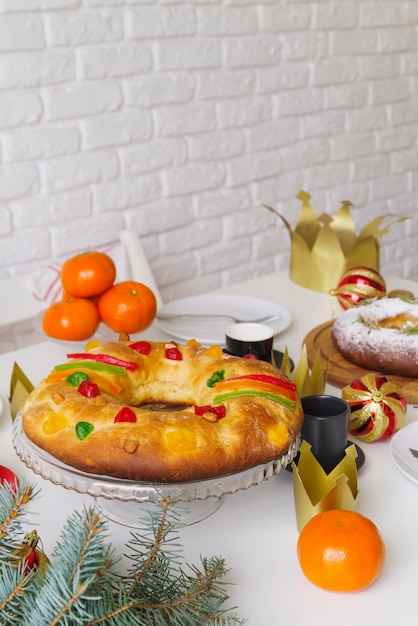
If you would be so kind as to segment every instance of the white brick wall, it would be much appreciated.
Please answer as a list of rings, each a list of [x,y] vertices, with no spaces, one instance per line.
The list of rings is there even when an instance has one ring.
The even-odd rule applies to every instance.
[[[418,3],[414,0],[379,0],[312,3],[305,0],[76,0],[0,0],[0,276],[28,271],[77,252],[113,241],[121,228],[132,228],[139,234],[165,301],[206,290],[288,266],[290,244],[286,229],[261,205],[272,204],[295,225],[300,207],[296,197],[302,187],[311,193],[316,211],[335,213],[343,199],[351,200],[357,228],[383,214],[411,215],[414,219],[392,227],[382,240],[381,271],[418,279],[417,231],[418,141]]]

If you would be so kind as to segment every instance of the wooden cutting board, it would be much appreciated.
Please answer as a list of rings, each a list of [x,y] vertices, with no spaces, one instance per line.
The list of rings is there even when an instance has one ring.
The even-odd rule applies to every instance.
[[[364,376],[372,371],[363,368],[347,361],[338,350],[333,342],[331,335],[331,331],[334,320],[331,320],[314,328],[309,332],[304,341],[306,345],[309,366],[313,366],[312,365],[318,349],[323,360],[329,362],[328,378],[328,382],[336,386],[341,388],[351,383],[353,379]],[[418,403],[418,379],[389,374],[388,376],[392,382],[398,384],[401,388],[406,401],[410,404]]]

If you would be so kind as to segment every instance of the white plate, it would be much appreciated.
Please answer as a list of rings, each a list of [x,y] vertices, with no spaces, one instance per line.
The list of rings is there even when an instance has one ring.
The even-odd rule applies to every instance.
[[[3,409],[3,401],[1,395],[0,397],[0,416],[1,416]]]
[[[418,421],[415,421],[399,430],[392,438],[390,444],[390,453],[393,461],[400,471],[413,481],[418,483]]]
[[[271,322],[267,321],[265,323],[272,328],[275,334],[282,332],[291,324],[291,314],[283,307],[268,300],[247,296],[228,294],[213,294],[189,297],[170,302],[162,307],[158,312],[164,314],[229,315],[246,321],[250,321],[267,316],[274,318]],[[218,344],[223,345],[225,341],[225,329],[233,323],[233,319],[226,318],[195,317],[197,318],[175,318],[167,320],[156,319],[158,326],[165,332],[176,338],[186,341],[193,338],[203,344]]]

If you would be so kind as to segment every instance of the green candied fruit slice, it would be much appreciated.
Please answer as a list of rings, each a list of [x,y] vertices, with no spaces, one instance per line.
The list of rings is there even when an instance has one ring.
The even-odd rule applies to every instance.
[[[80,371],[78,371],[71,374],[66,378],[66,382],[76,387],[77,387],[81,384],[80,383],[84,381],[89,380],[89,376],[85,373]]]
[[[106,371],[116,375],[120,375],[122,376],[126,375],[126,369],[125,367],[103,363],[95,361],[79,361],[76,363],[73,361],[66,363],[57,365],[53,368],[52,372],[64,371],[68,369],[73,369],[78,366],[84,368],[99,371]]]
[[[214,387],[216,383],[224,380],[225,376],[225,370],[216,370],[210,377],[207,381],[207,386],[210,387]]]
[[[93,425],[87,422],[82,421],[77,423],[75,428],[76,432],[77,435],[80,440],[84,440],[94,429]]]
[[[243,390],[225,393],[217,396],[212,400],[215,405],[221,404],[227,400],[243,396],[249,396],[262,397],[272,401],[277,402],[290,409],[290,410],[294,410],[297,403],[281,395],[262,391],[250,390]]]

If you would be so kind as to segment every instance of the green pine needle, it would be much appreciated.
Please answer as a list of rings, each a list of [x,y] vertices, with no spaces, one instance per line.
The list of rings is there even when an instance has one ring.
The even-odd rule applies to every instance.
[[[25,563],[17,563],[15,551],[22,547],[24,532],[22,523],[27,515],[26,505],[39,494],[32,486],[21,483],[16,492],[0,486],[0,624],[8,625],[14,623],[24,626],[95,626],[101,624],[108,626],[125,626],[129,624],[149,626],[192,626],[209,624],[213,626],[231,626],[245,623],[232,612],[223,608],[229,597],[225,590],[227,583],[223,580],[228,571],[222,557],[202,558],[200,565],[184,566],[177,531],[181,524],[181,506],[166,497],[156,504],[156,510],[149,513],[149,521],[144,533],[131,533],[126,556],[131,563],[125,575],[116,573],[120,560],[108,542],[107,525],[105,519],[93,508],[85,508],[80,512],[74,512],[67,520],[44,573],[35,569],[25,573]]]

